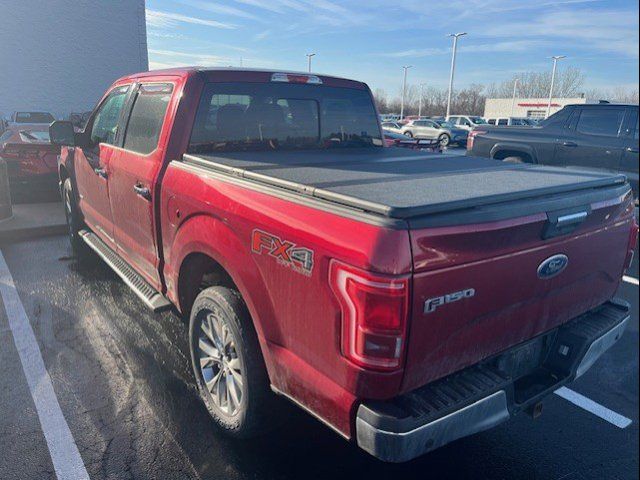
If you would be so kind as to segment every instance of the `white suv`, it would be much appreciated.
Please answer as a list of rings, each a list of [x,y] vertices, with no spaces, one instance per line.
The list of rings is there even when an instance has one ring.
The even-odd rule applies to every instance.
[[[452,124],[461,129],[469,131],[473,130],[476,126],[481,125],[487,124],[486,120],[482,117],[478,116],[452,115],[447,118],[448,122]]]

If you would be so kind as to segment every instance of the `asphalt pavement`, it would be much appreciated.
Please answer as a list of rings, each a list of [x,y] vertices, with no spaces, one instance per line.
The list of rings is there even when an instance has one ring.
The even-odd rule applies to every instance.
[[[633,304],[633,319],[622,339],[590,371],[568,388],[598,405],[577,399],[578,406],[555,394],[545,401],[543,415],[535,420],[523,414],[494,429],[457,441],[409,463],[397,465],[380,463],[293,406],[284,410],[281,427],[266,437],[248,441],[230,441],[215,430],[195,390],[188,357],[187,324],[174,312],[151,314],[119,278],[98,260],[79,265],[71,256],[66,237],[51,237],[1,246],[0,263],[0,407],[0,479],[56,479],[71,471],[67,478],[116,479],[386,479],[628,479],[638,478],[638,308],[637,261],[618,293]],[[609,413],[631,421],[624,429],[605,419]],[[50,452],[51,439],[66,438],[62,451]],[[44,361],[41,369],[35,361],[38,348]]]

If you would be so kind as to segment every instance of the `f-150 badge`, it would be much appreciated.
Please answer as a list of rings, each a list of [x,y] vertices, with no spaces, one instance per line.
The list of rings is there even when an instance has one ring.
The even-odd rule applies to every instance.
[[[281,265],[290,268],[296,272],[307,276],[311,275],[313,268],[313,260],[314,252],[310,249],[301,247],[291,242],[282,239],[272,234],[256,229],[252,233],[252,237],[251,244],[252,252],[259,255],[266,254],[274,258]]]
[[[424,313],[427,314],[434,312],[438,307],[451,303],[459,301],[466,298],[470,298],[475,296],[475,289],[470,288],[463,290],[459,291],[440,296],[427,299],[424,304]]]

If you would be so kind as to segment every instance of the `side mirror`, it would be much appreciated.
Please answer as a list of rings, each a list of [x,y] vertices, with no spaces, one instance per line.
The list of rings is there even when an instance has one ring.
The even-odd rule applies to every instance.
[[[75,131],[72,122],[68,121],[54,121],[49,127],[49,134],[51,143],[57,146],[67,146],[72,147],[76,145],[75,136]]]

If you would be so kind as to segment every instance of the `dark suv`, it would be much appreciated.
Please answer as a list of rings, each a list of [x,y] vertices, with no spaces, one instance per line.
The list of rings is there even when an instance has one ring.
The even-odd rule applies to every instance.
[[[557,166],[577,166],[583,168],[620,172],[626,174],[637,198],[638,194],[638,137],[638,105],[600,104],[569,105],[535,127],[497,127],[485,125],[477,127],[470,133],[468,143],[468,155],[487,157],[515,162],[536,163]]]

